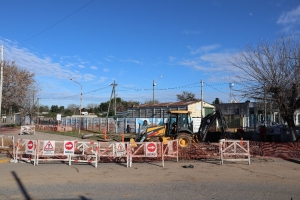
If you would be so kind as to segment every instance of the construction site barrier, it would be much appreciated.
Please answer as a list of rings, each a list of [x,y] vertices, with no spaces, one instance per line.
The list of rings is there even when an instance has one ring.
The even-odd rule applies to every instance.
[[[75,143],[75,150],[74,154],[70,155],[71,162],[72,161],[76,163],[88,163],[93,164],[94,162],[94,165],[97,169],[98,157],[99,143],[95,142],[82,142],[80,141]]]
[[[33,162],[33,165],[36,165],[36,150],[37,142],[36,140],[24,139],[18,139],[16,143],[16,152],[14,161],[16,162],[19,161],[23,161],[31,163]]]
[[[20,133],[20,135],[27,134],[29,135],[30,134],[34,135],[35,133],[35,125],[28,125],[24,126],[21,126]]]
[[[223,164],[223,161],[247,161],[250,166],[250,154],[249,141],[239,140],[231,140],[221,139],[220,141],[219,139],[220,157],[221,164]]]
[[[147,158],[162,157],[162,152],[163,146],[161,142],[133,142],[135,143],[130,143],[128,148],[129,154],[129,167],[131,167],[134,158]]]
[[[170,140],[172,141],[167,141],[167,144],[163,144],[162,160],[162,164],[164,168],[164,161],[166,157],[175,158],[176,158],[177,163],[178,162],[179,156],[179,151],[178,140]]]
[[[14,161],[15,159],[15,151],[14,136],[12,136],[0,135],[0,150],[5,150],[9,152],[11,150]]]
[[[165,144],[158,142],[136,142],[132,143],[126,142],[87,142],[68,140],[63,141],[45,140],[18,139],[16,145],[15,162],[22,161],[33,163],[34,166],[39,164],[41,162],[48,162],[59,161],[66,162],[70,166],[72,162],[79,163],[86,163],[93,164],[97,169],[98,162],[105,158],[111,160],[124,158],[126,162],[127,167],[131,167],[134,158],[155,158],[154,161],[161,157],[162,161],[162,165],[164,168],[164,162],[166,157],[175,158],[178,163],[178,140],[169,141]]]
[[[71,150],[75,148],[74,147],[76,141],[63,141],[43,140],[38,140],[37,142],[37,146],[36,165],[38,165],[40,161],[41,162],[49,162],[58,161],[67,162],[69,166],[70,164],[71,166],[71,156],[73,152],[74,154],[74,149],[73,151]],[[71,151],[66,153],[65,148],[66,150],[66,145],[70,150]]]
[[[117,158],[119,159],[124,158],[126,161],[127,168],[129,165],[129,149],[128,151],[129,143],[127,142],[99,142],[99,152],[98,150],[99,160],[102,160],[107,159],[112,160]]]

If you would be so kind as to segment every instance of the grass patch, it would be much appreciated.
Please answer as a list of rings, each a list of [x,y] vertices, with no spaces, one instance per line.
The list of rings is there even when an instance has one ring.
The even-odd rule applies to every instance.
[[[104,134],[101,132],[97,131],[81,130],[81,134],[79,135],[77,130],[66,132],[60,132],[48,130],[36,129],[36,131],[41,132],[60,135],[67,136],[69,136],[77,138],[83,138],[83,135],[93,135],[91,136],[86,138],[86,139],[93,140],[104,140]],[[107,133],[106,135],[106,139],[119,142],[122,141],[122,134],[114,133]],[[135,134],[124,134],[124,141],[129,141],[130,139],[135,137]]]

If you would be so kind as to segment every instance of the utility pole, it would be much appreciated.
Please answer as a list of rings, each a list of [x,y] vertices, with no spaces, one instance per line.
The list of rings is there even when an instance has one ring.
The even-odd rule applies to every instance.
[[[38,109],[37,116],[37,124],[39,125],[40,120],[38,119],[40,119],[39,116],[39,106],[40,108],[39,104],[40,106],[39,102],[40,98],[37,98],[37,105]]]
[[[267,116],[266,111],[266,94],[265,81],[264,83],[264,126],[266,126],[266,114]]]
[[[79,132],[78,130],[79,134],[78,132],[79,136],[81,134],[81,130],[82,116],[81,112],[82,108],[82,85],[78,82],[72,79],[69,79],[74,82],[80,86],[80,110],[79,114],[80,112],[79,123]]]
[[[108,117],[111,103],[111,101],[114,94],[114,105],[115,103],[114,107],[115,105],[114,110],[114,114],[116,117],[116,102],[115,87],[118,85],[115,83],[115,79],[113,84],[111,84],[113,87],[110,99],[107,113],[106,120],[107,124],[106,122],[107,128],[106,127],[108,133]]]
[[[204,85],[203,87],[204,83],[202,78],[201,80],[201,121],[203,118],[203,93]]]
[[[1,75],[0,79],[1,77],[0,84],[0,118],[2,121],[2,112],[1,114],[2,106],[2,98],[3,82],[3,72],[4,58],[3,59],[4,51],[4,47],[2,44],[1,57],[1,73],[0,77]]]

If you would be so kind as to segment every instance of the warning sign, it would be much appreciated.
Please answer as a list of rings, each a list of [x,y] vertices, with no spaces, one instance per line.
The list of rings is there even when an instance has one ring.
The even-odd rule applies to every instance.
[[[157,157],[157,144],[152,142],[148,143],[146,143],[146,157]]]
[[[73,155],[74,153],[74,141],[64,141],[64,155]]]
[[[31,140],[29,140],[26,144],[26,149],[25,150],[26,154],[34,154],[35,149],[34,148],[34,142]]]
[[[55,141],[44,141],[43,148],[43,155],[54,155],[55,145]]]
[[[125,143],[121,143],[117,142],[116,144],[115,142],[116,148],[115,147],[116,151],[116,156],[119,157],[126,155],[126,152]]]

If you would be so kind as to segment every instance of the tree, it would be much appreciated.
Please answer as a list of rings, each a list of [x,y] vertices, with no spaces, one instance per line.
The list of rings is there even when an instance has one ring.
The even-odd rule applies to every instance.
[[[199,99],[195,98],[195,94],[191,92],[185,91],[183,91],[182,94],[177,94],[176,97],[177,95],[177,100],[183,102],[193,101],[197,101]]]
[[[244,50],[241,51],[229,62],[234,66],[241,70],[241,73],[236,77],[243,83],[242,88],[238,90],[239,94],[243,97],[262,100],[267,96],[277,105],[281,116],[290,129],[292,142],[296,140],[296,131],[293,116],[296,109],[300,108],[300,85],[299,81],[300,75],[300,37],[292,35],[294,36],[288,37],[283,36],[271,43],[264,41],[259,42],[257,45],[247,45]]]
[[[220,98],[216,98],[212,103],[214,104],[218,104],[223,103],[218,99]]]
[[[9,63],[5,61],[3,63],[3,77],[2,100],[2,107],[5,109],[9,109],[10,106],[12,106],[20,108],[24,108],[27,107],[23,105],[28,105],[28,101],[32,101],[33,99],[32,97],[36,94],[37,90],[34,90],[35,86],[34,74],[29,72],[30,71],[20,69],[14,62]],[[30,104],[33,105],[32,103]]]
[[[154,104],[152,103],[156,104],[161,103],[157,100],[154,100],[154,103],[153,100],[147,100],[143,103],[146,104]]]

